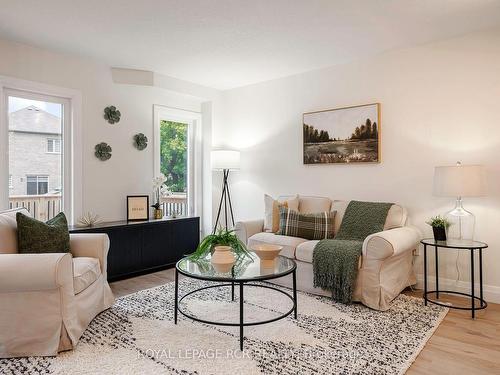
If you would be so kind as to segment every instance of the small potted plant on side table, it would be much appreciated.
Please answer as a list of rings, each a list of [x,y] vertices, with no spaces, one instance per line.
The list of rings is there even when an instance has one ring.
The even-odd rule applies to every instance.
[[[445,218],[444,218],[439,215],[434,217],[432,217],[429,221],[425,222],[433,228],[434,239],[437,241],[446,241],[447,239],[446,232],[451,223]]]

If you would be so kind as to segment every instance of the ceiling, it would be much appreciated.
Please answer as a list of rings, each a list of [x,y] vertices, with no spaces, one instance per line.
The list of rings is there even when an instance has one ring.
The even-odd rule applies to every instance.
[[[447,38],[478,30],[500,26],[500,0],[494,0],[139,0],[43,0],[0,0],[0,37],[51,49],[95,58],[112,66],[148,70],[217,89],[228,89],[368,57],[390,49],[401,48]]]

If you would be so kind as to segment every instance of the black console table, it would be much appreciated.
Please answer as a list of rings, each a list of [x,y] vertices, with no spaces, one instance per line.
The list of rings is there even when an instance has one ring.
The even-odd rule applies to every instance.
[[[200,236],[200,230],[199,217],[182,217],[173,219],[152,220],[137,222],[120,221],[100,223],[90,227],[70,227],[70,233],[104,233],[108,235],[110,240],[110,247],[108,255],[107,273],[109,282],[119,280],[172,267],[186,254],[193,252],[198,247]]]

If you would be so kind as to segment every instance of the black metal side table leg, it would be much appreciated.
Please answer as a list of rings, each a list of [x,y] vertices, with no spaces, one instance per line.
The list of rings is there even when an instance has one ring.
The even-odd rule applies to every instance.
[[[475,296],[474,277],[474,249],[470,249],[471,253],[471,303],[472,319],[476,318],[475,317]]]
[[[243,284],[243,281],[239,283],[240,294],[239,299],[240,297],[240,327],[239,325],[240,331],[240,350],[243,351],[243,342],[244,336],[243,325],[244,319],[243,315],[244,305]]]
[[[438,248],[439,247],[435,246],[435,285],[436,295],[436,299],[439,299],[439,269],[438,264],[439,266],[438,255]]]
[[[292,274],[293,280],[293,291],[294,309],[294,318],[297,319],[297,297],[296,278],[296,270],[294,270]]]
[[[427,296],[427,246],[428,245],[424,244],[424,302],[426,307],[428,303]]]
[[[231,284],[232,284],[231,287],[231,299],[233,303],[234,301],[234,281],[232,281]]]
[[[480,307],[483,307],[483,284],[482,265],[482,250],[480,247],[479,252],[479,269],[480,287],[480,297],[481,301],[480,302]]]
[[[176,267],[175,274],[175,284],[174,303],[174,323],[177,324],[178,310],[178,271]]]

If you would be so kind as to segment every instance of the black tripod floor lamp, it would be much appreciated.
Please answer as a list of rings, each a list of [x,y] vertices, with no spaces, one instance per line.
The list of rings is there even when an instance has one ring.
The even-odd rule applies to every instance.
[[[223,186],[216,219],[214,226],[213,233],[215,233],[219,224],[219,220],[221,220],[221,216],[222,208],[224,211],[224,227],[227,231],[229,227],[228,218],[228,210],[233,228],[235,225],[231,199],[228,182],[229,172],[232,170],[238,170],[240,167],[240,152],[231,150],[215,150],[211,152],[212,170],[219,170],[223,171]]]

